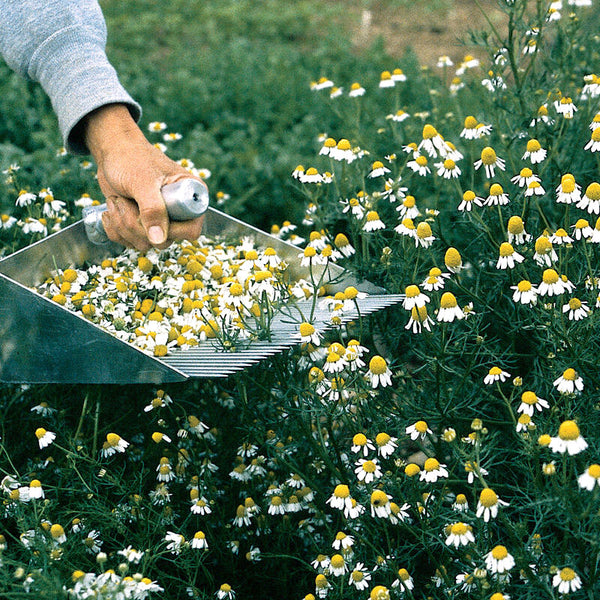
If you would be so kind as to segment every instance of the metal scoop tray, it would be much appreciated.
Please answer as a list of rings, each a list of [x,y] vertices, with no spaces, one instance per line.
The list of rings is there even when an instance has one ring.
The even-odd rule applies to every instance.
[[[233,351],[225,351],[212,340],[203,341],[196,347],[174,352],[162,358],[151,356],[131,344],[120,340],[93,323],[31,290],[45,280],[54,269],[99,262],[120,252],[121,248],[115,245],[97,246],[88,241],[82,220],[1,260],[0,261],[0,381],[12,383],[110,383],[114,384],[182,382],[191,377],[214,378],[228,376],[299,343],[298,324],[282,314],[275,315],[268,341],[253,341]],[[240,239],[249,235],[258,246],[275,248],[279,256],[287,262],[291,277],[308,277],[308,269],[301,267],[298,257],[301,249],[210,207],[206,214],[202,233],[209,237],[234,236]],[[367,281],[358,281],[348,272],[336,265],[328,265],[326,291],[333,294],[352,284],[368,296],[357,301],[358,308],[343,314],[344,322],[366,315],[399,302],[403,296],[389,294]],[[314,326],[323,331],[330,327],[330,312],[317,308],[314,313]],[[297,304],[304,314],[312,300],[308,300]]]

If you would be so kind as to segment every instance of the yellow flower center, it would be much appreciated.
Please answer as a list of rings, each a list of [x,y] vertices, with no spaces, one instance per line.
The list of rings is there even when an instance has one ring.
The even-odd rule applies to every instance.
[[[514,254],[514,250],[513,246],[509,243],[505,242],[500,245],[499,253],[501,257],[506,257],[510,256]]]
[[[530,139],[527,143],[526,150],[527,148],[527,152],[535,152],[540,150],[541,146],[538,140],[536,139]]]
[[[407,581],[409,578],[410,580],[410,575],[408,571],[404,568],[402,568],[398,570],[398,577],[403,581]]]
[[[377,467],[375,463],[374,462],[369,460],[370,461],[365,461],[362,465],[363,470],[368,473],[375,473]]]
[[[313,325],[307,322],[302,322],[299,328],[300,335],[304,337],[310,336],[314,334],[315,333],[315,329]]]
[[[403,204],[406,208],[412,208],[415,206],[416,202],[414,196],[409,195],[404,199]]]
[[[481,493],[479,501],[481,505],[487,508],[492,507],[496,505],[498,501],[498,497],[496,493],[490,488],[484,488]]]
[[[532,170],[530,168],[526,167],[522,169],[521,168],[520,175],[521,177],[528,178],[532,176],[533,174]]]
[[[405,468],[405,474],[409,477],[413,477],[419,473],[420,472],[420,468],[417,464],[413,463],[409,463]]]
[[[488,146],[483,149],[481,153],[481,159],[484,165],[492,165],[496,163],[497,157],[496,153],[493,148]]]
[[[118,446],[120,441],[121,441],[121,437],[117,434],[113,433],[109,433],[108,435],[107,433],[107,440],[108,444],[112,447],[114,447]]]
[[[441,308],[446,309],[453,308],[457,306],[457,301],[454,295],[450,292],[446,292],[441,296],[440,304]]]
[[[464,121],[464,127],[467,129],[474,129],[477,127],[478,123],[477,119],[473,116],[467,116]]]
[[[416,231],[417,235],[420,239],[424,239],[432,236],[432,231],[430,225],[426,222],[422,222],[418,224]]]
[[[420,290],[418,286],[413,284],[408,286],[405,289],[405,293],[406,297],[411,298],[412,298],[416,297],[420,295]]]
[[[467,202],[469,202],[473,201],[476,197],[475,193],[471,190],[468,190],[464,192],[463,196],[463,200]]]
[[[423,167],[427,165],[427,159],[425,156],[421,155],[415,159],[415,163],[416,162],[418,166]]]
[[[534,392],[530,391],[526,391],[522,394],[521,399],[521,401],[526,404],[530,405],[534,405],[537,404],[538,399],[536,394]]]
[[[374,374],[379,375],[384,374],[387,370],[387,364],[384,358],[378,355],[376,355],[370,360],[369,365],[369,370]]]
[[[351,145],[350,143],[347,139],[343,138],[338,142],[337,147],[339,150],[346,151],[351,149]]]
[[[564,372],[562,376],[565,379],[570,381],[574,381],[578,376],[576,371],[572,368],[567,368]]]
[[[572,581],[576,576],[576,574],[574,570],[570,568],[566,567],[561,569],[559,573],[560,577],[563,581]]]
[[[501,560],[505,559],[508,555],[508,551],[507,551],[506,547],[505,547],[501,545],[497,545],[492,549],[491,553],[493,558],[497,560]]]
[[[453,170],[456,166],[455,161],[449,158],[448,158],[444,161],[443,165],[445,169],[449,170]]]
[[[364,579],[364,575],[362,571],[358,570],[354,570],[351,574],[351,577],[354,582],[360,582]]]
[[[437,136],[438,134],[437,130],[432,125],[428,124],[426,124],[423,129],[423,131],[422,135],[423,139],[431,139]]]
[[[422,434],[426,433],[428,429],[428,425],[425,421],[421,420],[416,422],[414,426],[416,431],[417,431]]]
[[[600,184],[593,182],[587,188],[585,194],[588,198],[594,201],[600,200]]]
[[[524,229],[524,224],[520,216],[511,216],[508,222],[508,230],[511,234],[516,235],[523,233]]]
[[[440,466],[440,464],[438,460],[434,458],[429,458],[424,462],[424,467],[425,471],[430,472],[437,470]]]
[[[342,233],[338,233],[334,239],[334,243],[336,247],[341,248],[346,246],[349,245],[349,241],[346,235]]]
[[[380,161],[375,161],[372,166],[372,170],[382,169],[384,166],[382,162]]]
[[[600,477],[600,465],[596,464],[593,464],[588,467],[588,475],[595,479],[599,479]]]
[[[324,146],[328,148],[332,148],[336,147],[337,143],[335,139],[330,137],[326,139],[324,143]]]
[[[38,439],[38,440],[42,438],[46,435],[47,432],[48,431],[43,428],[38,428],[37,430],[36,428],[35,434]]]
[[[552,285],[558,282],[559,278],[559,276],[557,272],[553,269],[546,269],[543,274],[543,282],[549,285]]]
[[[331,566],[337,569],[339,568],[343,568],[345,566],[345,562],[343,556],[339,554],[335,554],[330,558]]]
[[[456,501],[455,499],[456,504],[463,505],[467,504],[467,499],[465,495],[466,494],[458,494],[456,497]]]
[[[371,495],[370,501],[373,506],[384,506],[389,503],[389,500],[386,493],[381,490],[374,490]]]
[[[559,428],[558,435],[561,440],[566,441],[572,441],[578,439],[580,435],[580,431],[579,428],[575,422],[571,420],[567,420],[562,423]]]
[[[369,222],[375,221],[379,220],[379,216],[377,212],[375,211],[370,211],[367,213],[366,220]]]
[[[577,298],[571,298],[568,303],[571,310],[577,310],[581,308],[582,306],[582,302]]]
[[[377,434],[375,441],[378,446],[384,446],[391,440],[391,436],[384,432],[382,432]]]
[[[334,491],[334,495],[335,497],[344,499],[349,497],[350,495],[349,487],[348,486],[343,484],[340,484],[335,487]]]
[[[457,249],[451,247],[446,251],[444,261],[446,266],[452,268],[456,268],[462,266],[462,259],[460,254]]]
[[[497,183],[493,183],[490,187],[490,195],[493,196],[497,196],[501,195],[505,192],[504,191],[501,185]]]
[[[402,226],[410,230],[415,230],[415,226],[413,220],[409,218],[405,218],[402,222]]]
[[[450,532],[454,535],[456,535],[461,536],[466,534],[468,530],[468,526],[464,523],[462,522],[458,522],[451,525]]]

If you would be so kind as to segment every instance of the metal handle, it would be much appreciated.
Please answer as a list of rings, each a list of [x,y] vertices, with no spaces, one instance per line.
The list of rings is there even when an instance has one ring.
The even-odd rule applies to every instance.
[[[176,221],[190,220],[200,216],[208,209],[209,199],[207,187],[200,181],[190,178],[185,178],[174,183],[163,186],[161,191],[167,210],[170,219]],[[102,218],[102,214],[107,208],[106,204],[102,204],[83,208],[83,222],[89,240],[96,245],[106,244],[110,241],[104,229]]]

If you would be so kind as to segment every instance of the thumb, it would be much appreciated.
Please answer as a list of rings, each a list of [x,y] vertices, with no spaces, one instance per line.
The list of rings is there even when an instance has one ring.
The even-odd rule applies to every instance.
[[[141,223],[145,231],[149,242],[155,246],[163,244],[167,239],[168,235],[169,219],[165,203],[159,187],[152,187],[141,191],[135,198],[139,208]]]

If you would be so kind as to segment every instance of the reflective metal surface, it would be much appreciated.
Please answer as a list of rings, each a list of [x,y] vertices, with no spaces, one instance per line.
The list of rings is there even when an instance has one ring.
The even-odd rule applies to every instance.
[[[190,377],[224,377],[299,343],[296,321],[279,315],[274,321],[269,341],[256,341],[233,352],[225,352],[210,341],[204,342],[197,347],[157,359],[118,339],[84,318],[37,294],[29,288],[39,285],[55,268],[82,267],[86,263],[96,263],[109,256],[118,254],[122,248],[113,244],[98,246],[88,241],[82,220],[73,225],[1,260],[0,265],[0,381],[18,383],[155,383],[183,381]],[[301,249],[209,207],[206,214],[203,232],[209,237],[230,236],[234,241],[246,236],[252,237],[258,246],[272,246],[288,264],[292,278],[309,278],[308,269],[300,266]],[[365,315],[400,301],[402,296],[385,295],[383,290],[366,281],[359,281],[337,265],[331,265],[323,276],[329,294],[351,285],[371,295],[358,301],[359,311],[344,315],[344,321],[356,318],[359,312]],[[322,330],[329,327],[329,313],[318,308],[314,314],[314,326]]]

